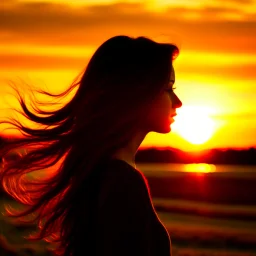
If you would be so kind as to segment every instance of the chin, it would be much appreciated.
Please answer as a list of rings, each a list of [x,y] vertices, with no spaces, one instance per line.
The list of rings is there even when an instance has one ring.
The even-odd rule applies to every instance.
[[[170,132],[171,130],[171,126],[169,125],[164,125],[166,126],[159,127],[156,129],[154,129],[154,133],[155,132],[163,134],[166,134]]]
[[[160,133],[166,134],[170,132],[171,132],[171,128],[169,128],[171,127],[167,128]]]

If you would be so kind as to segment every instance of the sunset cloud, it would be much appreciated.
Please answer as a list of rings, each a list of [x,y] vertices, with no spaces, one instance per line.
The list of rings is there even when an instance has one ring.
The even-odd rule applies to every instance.
[[[27,69],[31,70],[48,69],[72,69],[76,70],[85,68],[91,56],[86,57],[58,56],[45,56],[38,54],[29,55],[23,54],[5,54],[1,53],[0,56],[1,61],[0,64],[0,70],[9,70],[16,67],[20,70],[25,70]],[[256,63],[251,63],[247,64],[243,63],[236,63],[233,65],[219,65],[213,62],[203,63],[197,62],[192,59],[188,62],[184,63],[177,68],[180,75],[183,74],[190,75],[188,74],[199,73],[204,76],[210,74],[213,76],[222,77],[227,79],[232,77],[232,79],[241,79],[246,80],[251,79],[255,79]]]
[[[142,0],[117,3],[111,3],[111,0],[97,0],[93,1],[83,0],[0,0],[0,107],[4,106],[4,101],[8,87],[7,80],[19,78],[44,85],[48,84],[51,89],[62,91],[86,65],[97,48],[110,37],[118,35],[139,36],[144,36],[161,43],[176,43],[180,49],[180,54],[174,64],[176,75],[177,92],[182,101],[184,106],[196,106],[203,109],[210,107],[215,110],[213,120],[218,124],[223,125],[209,145],[232,145],[237,144],[246,146],[251,145],[256,145],[255,135],[256,121],[255,114],[256,46],[256,2],[252,0],[175,0],[171,1],[161,0]],[[164,137],[152,136],[155,145],[170,143],[179,147],[182,142],[176,138],[168,140]]]
[[[164,34],[169,36],[170,40],[180,42],[183,48],[191,50],[228,52],[241,53],[256,53],[255,47],[256,43],[255,33],[256,31],[256,19],[255,15],[245,13],[238,8],[211,7],[197,8],[191,8],[179,7],[167,8],[165,12],[161,13],[155,13],[147,10],[142,4],[129,3],[119,3],[108,5],[104,5],[86,6],[78,8],[72,8],[68,5],[47,3],[18,3],[8,6],[0,5],[0,38],[2,43],[15,43],[15,41],[40,45],[65,45],[70,46],[97,45],[107,38],[113,35],[118,34],[140,35],[142,30],[145,36],[148,36]]]
[[[239,4],[249,5],[254,3],[256,1],[252,0],[227,0],[224,2],[228,2],[237,4],[241,5]],[[223,4],[223,0],[215,0],[215,2]]]

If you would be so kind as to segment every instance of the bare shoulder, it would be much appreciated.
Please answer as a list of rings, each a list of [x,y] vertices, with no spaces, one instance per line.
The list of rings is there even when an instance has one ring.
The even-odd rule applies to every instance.
[[[103,174],[104,178],[110,182],[112,182],[124,185],[127,184],[127,185],[140,186],[144,187],[145,185],[148,186],[146,177],[144,175],[141,171],[134,168],[132,166],[125,162],[117,159],[118,160],[114,160],[107,162],[103,171],[105,173]]]
[[[149,190],[147,181],[144,175],[141,171],[134,168],[128,164],[123,161],[116,160],[107,163],[103,168],[100,191],[100,200],[101,204],[109,200],[117,200],[122,197],[135,197],[148,200],[149,196]]]

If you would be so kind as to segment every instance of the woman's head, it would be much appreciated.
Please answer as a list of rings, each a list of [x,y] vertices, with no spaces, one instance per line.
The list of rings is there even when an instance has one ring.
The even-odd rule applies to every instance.
[[[95,126],[99,128],[95,132],[95,136],[100,133],[98,138],[102,139],[112,133],[116,136],[115,141],[122,137],[125,140],[129,140],[129,136],[132,136],[134,130],[143,128],[150,131],[162,132],[163,128],[157,126],[152,119],[152,113],[154,113],[155,122],[159,121],[159,115],[162,115],[164,111],[171,113],[181,102],[172,96],[173,106],[167,106],[166,98],[162,99],[164,104],[160,104],[159,99],[163,93],[166,94],[165,88],[170,86],[170,79],[174,77],[174,71],[172,63],[178,52],[178,48],[174,45],[154,42],[154,41],[145,37],[132,38],[127,36],[115,36],[103,43],[96,51],[92,57],[82,78],[77,94],[78,107],[73,108],[73,115],[77,117],[77,122],[81,124],[85,121],[87,117],[93,121]],[[151,119],[147,119],[147,115],[151,115]],[[151,111],[153,105],[157,108]],[[157,101],[157,105],[154,105],[153,101]]]
[[[170,79],[174,79],[174,71],[172,62],[178,53],[178,49],[175,45],[155,42],[145,37],[132,38],[127,36],[116,36],[103,43],[92,56],[81,78],[61,94],[53,94],[40,90],[39,92],[56,100],[68,95],[77,86],[77,91],[69,102],[57,110],[46,111],[39,107],[43,104],[31,97],[33,113],[27,106],[24,99],[16,88],[23,115],[35,124],[37,128],[25,126],[17,120],[1,120],[0,124],[6,123],[11,124],[19,130],[24,136],[16,140],[7,140],[5,146],[0,148],[0,155],[4,157],[14,150],[24,148],[29,149],[16,161],[6,162],[0,172],[0,180],[4,189],[18,201],[29,208],[17,215],[14,211],[12,216],[24,216],[34,212],[39,213],[32,221],[37,220],[41,233],[32,237],[40,239],[45,238],[59,243],[59,251],[72,252],[79,238],[79,230],[83,228],[80,216],[85,216],[81,209],[81,205],[85,206],[83,211],[90,210],[90,203],[85,198],[81,191],[87,188],[87,193],[97,182],[92,174],[95,166],[127,143],[136,131],[141,130],[168,133],[167,118],[182,104],[173,92],[168,94],[166,88],[171,86]],[[40,176],[34,181],[23,175],[34,171],[45,169],[44,177]]]
[[[176,112],[176,108],[178,108],[182,106],[182,102],[180,100],[174,92],[175,74],[174,68],[172,67],[170,79],[169,83],[165,86],[161,93],[157,95],[153,103],[150,105],[148,113],[144,122],[145,129],[148,131],[152,131],[160,133],[169,133],[171,129],[171,125],[174,121],[173,116],[177,114]]]

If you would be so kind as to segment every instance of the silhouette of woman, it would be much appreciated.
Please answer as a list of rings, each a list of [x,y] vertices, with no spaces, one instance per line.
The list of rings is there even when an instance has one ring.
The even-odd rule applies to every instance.
[[[61,108],[49,111],[43,110],[34,102],[34,114],[27,106],[18,89],[14,86],[25,117],[40,126],[36,128],[26,126],[17,120],[4,120],[0,123],[9,123],[16,127],[24,136],[6,143],[0,152],[3,157],[9,152],[26,147],[27,151],[15,161],[5,162],[0,175],[1,184],[6,192],[27,208],[17,211],[6,208],[7,214],[24,222],[26,216],[33,214],[29,221],[37,224],[39,228],[38,232],[25,238],[30,241],[43,239],[53,245],[51,249],[56,255],[71,256],[85,255],[92,256],[169,256],[171,252],[170,237],[165,227],[158,217],[152,203],[149,187],[145,177],[135,164],[135,153],[148,132],[168,133],[177,108],[183,105],[173,90],[175,75],[172,63],[179,52],[178,47],[172,44],[156,42],[143,36],[135,38],[121,35],[110,38],[97,49],[90,60],[81,78],[61,94],[54,94],[41,90],[39,92],[56,100],[69,94],[74,88],[78,87],[72,99]],[[45,175],[31,177],[26,175],[37,170],[44,170]]]

